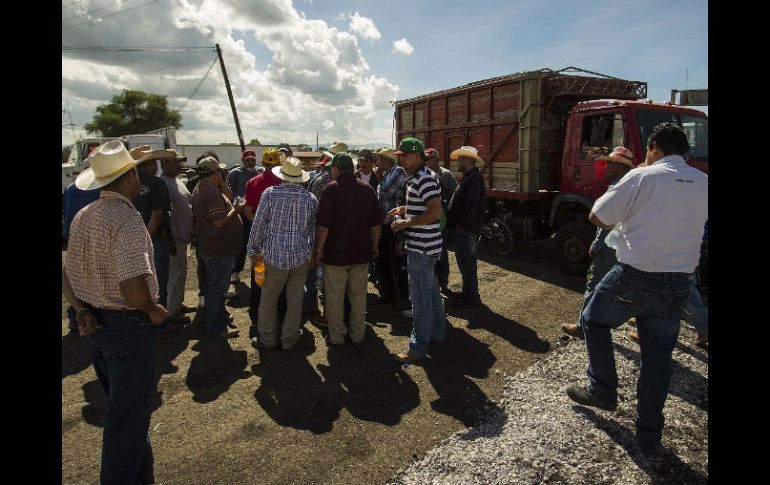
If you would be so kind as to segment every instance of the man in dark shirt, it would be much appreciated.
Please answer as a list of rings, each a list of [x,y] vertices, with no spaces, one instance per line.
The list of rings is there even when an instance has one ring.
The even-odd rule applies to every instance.
[[[478,290],[477,265],[477,252],[481,228],[484,222],[486,206],[484,181],[476,162],[483,166],[484,162],[478,155],[478,150],[470,146],[464,146],[451,153],[451,160],[459,160],[460,170],[464,175],[455,191],[449,204],[447,216],[447,226],[450,230],[454,230],[454,241],[456,252],[456,258],[463,282],[463,289],[461,293],[449,293],[450,298],[458,300],[455,306],[460,307],[474,307],[481,304],[480,296]]]
[[[350,322],[350,339],[354,345],[360,345],[364,340],[368,265],[371,258],[378,256],[378,251],[382,219],[375,193],[371,186],[355,177],[352,157],[347,153],[343,152],[335,155],[331,163],[331,173],[333,180],[326,187],[321,198],[317,220],[318,231],[314,264],[323,256],[324,264],[324,286],[326,293],[326,318],[329,328],[329,344],[342,346],[347,330],[343,321],[343,302],[346,295],[351,303]]]
[[[159,303],[167,308],[168,283],[170,263],[170,251],[175,250],[171,242],[169,225],[171,206],[170,194],[166,185],[156,174],[158,170],[158,161],[169,160],[173,159],[173,154],[164,150],[152,150],[151,146],[146,145],[135,148],[130,151],[133,158],[137,159],[149,154],[147,160],[137,165],[140,185],[140,195],[132,201],[134,205],[141,215],[152,241],[154,250],[154,259],[159,289]]]
[[[439,159],[440,155],[437,149],[431,148],[426,149],[427,165],[438,176],[441,189],[441,196],[442,208],[445,214],[448,209],[449,202],[457,186],[457,182],[453,173],[449,170],[441,166]],[[447,246],[448,232],[445,226],[442,231],[442,238],[443,240],[441,257],[436,267],[436,273],[441,290],[445,294],[449,293],[448,285],[449,269],[449,264]]]
[[[238,198],[245,200],[245,194],[247,182],[252,178],[256,176],[257,172],[255,168],[257,160],[256,154],[253,150],[247,149],[242,153],[242,165],[236,166],[228,173],[227,182],[233,192],[234,202],[239,202]],[[251,220],[245,216],[241,216],[241,220],[243,225],[242,244],[242,249],[235,258],[231,278],[231,283],[240,282],[240,274],[244,268],[246,257],[246,247],[249,238],[251,227]]]

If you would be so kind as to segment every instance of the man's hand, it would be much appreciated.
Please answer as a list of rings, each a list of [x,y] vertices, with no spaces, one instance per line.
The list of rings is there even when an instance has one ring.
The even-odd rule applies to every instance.
[[[159,304],[155,304],[154,309],[147,313],[151,321],[154,325],[158,325],[162,324],[169,315],[169,314],[166,308]]]
[[[317,251],[314,251],[310,261],[310,268],[312,269],[318,266],[321,261],[323,252],[322,251],[315,250]]]
[[[76,323],[77,321],[80,336],[85,336],[90,335],[102,328],[102,326],[95,315],[87,308],[82,308],[76,312]]]
[[[410,220],[406,220],[402,219],[400,220],[394,221],[391,225],[393,232],[398,232],[405,229],[409,226]]]
[[[389,217],[394,217],[397,215],[402,217],[405,213],[406,207],[404,206],[398,206],[388,212]]]

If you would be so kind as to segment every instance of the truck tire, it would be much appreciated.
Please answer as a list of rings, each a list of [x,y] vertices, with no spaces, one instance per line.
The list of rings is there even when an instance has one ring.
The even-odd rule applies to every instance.
[[[596,231],[592,225],[581,223],[571,223],[565,225],[558,230],[554,237],[553,255],[556,264],[564,273],[575,275],[585,275],[590,265],[591,261],[588,251],[592,242],[595,237]]]
[[[496,254],[507,256],[513,252],[516,242],[517,236],[509,222],[499,217],[492,217],[485,225],[481,232],[484,238]]]

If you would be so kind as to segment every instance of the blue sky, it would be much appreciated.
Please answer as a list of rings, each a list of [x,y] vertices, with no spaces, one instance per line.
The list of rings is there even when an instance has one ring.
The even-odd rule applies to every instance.
[[[708,88],[708,3],[702,0],[630,2],[622,1],[463,1],[185,0],[162,0],[144,7],[62,32],[62,45],[77,46],[222,45],[246,140],[255,135],[264,141],[313,142],[319,130],[322,144],[338,138],[352,143],[389,142],[392,112],[387,100],[407,98],[513,72],[544,68],[559,69],[570,66],[648,83],[648,96],[658,101],[667,101],[671,89]],[[213,59],[209,53],[163,55],[63,53],[63,97],[68,100],[78,129],[92,118],[96,106],[105,103],[121,89],[140,89],[169,96],[170,106],[182,105]],[[233,122],[217,65],[183,114],[182,142],[211,143],[235,140]],[[79,13],[87,13],[114,3],[110,0],[82,0],[63,12],[63,18]],[[394,41],[404,39],[414,48],[410,54],[394,51]],[[62,143],[72,140],[70,128],[62,130]],[[353,28],[354,15],[366,28]],[[127,7],[144,1],[126,0]]]

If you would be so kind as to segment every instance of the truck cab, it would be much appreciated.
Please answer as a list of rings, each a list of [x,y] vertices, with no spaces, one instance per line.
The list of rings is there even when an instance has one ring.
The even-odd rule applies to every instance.
[[[67,186],[75,180],[79,174],[89,166],[87,157],[90,151],[95,148],[108,141],[121,139],[117,137],[93,137],[91,138],[84,138],[76,141],[72,146],[68,160],[62,164],[62,195]]]

